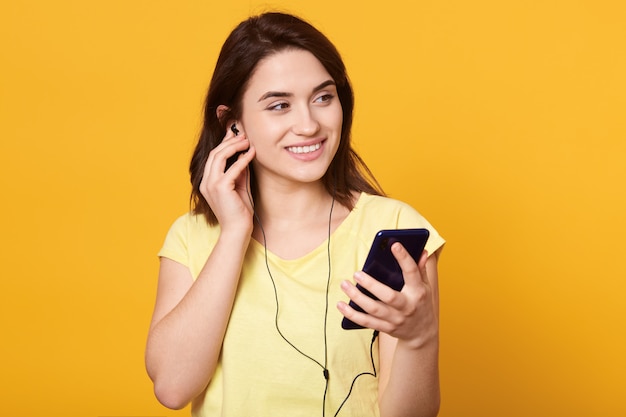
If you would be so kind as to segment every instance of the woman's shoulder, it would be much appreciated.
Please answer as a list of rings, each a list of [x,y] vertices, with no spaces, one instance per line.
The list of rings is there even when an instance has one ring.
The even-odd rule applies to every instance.
[[[429,243],[426,248],[432,253],[444,244],[445,241],[427,219],[411,205],[403,201],[393,198],[382,196],[363,193],[358,200],[353,212],[354,216],[352,226],[368,235],[373,236],[378,230],[387,229],[422,228],[428,229],[430,233]]]
[[[194,279],[197,277],[219,236],[219,225],[211,226],[203,215],[199,215],[189,212],[176,218],[171,225],[167,233],[162,246],[157,256],[168,258],[188,267],[190,270]]]
[[[403,201],[391,197],[362,193],[355,207],[366,213],[378,214],[389,213],[408,213],[419,214],[417,210],[409,204]]]
[[[175,219],[171,225],[166,237],[166,242],[168,241],[175,240],[184,243],[186,247],[189,243],[206,242],[210,242],[212,236],[219,236],[219,225],[210,225],[204,215],[194,213],[190,211],[181,215]]]
[[[183,228],[191,227],[198,228],[196,227],[205,228],[209,228],[213,227],[207,221],[205,216],[201,214],[197,214],[192,211],[189,211],[178,216],[173,222],[172,227],[185,227]]]

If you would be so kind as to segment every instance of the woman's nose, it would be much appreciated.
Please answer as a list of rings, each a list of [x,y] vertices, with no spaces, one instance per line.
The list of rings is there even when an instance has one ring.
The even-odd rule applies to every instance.
[[[316,118],[314,113],[308,107],[300,109],[297,113],[292,130],[298,135],[307,136],[313,135],[319,131],[320,125]]]

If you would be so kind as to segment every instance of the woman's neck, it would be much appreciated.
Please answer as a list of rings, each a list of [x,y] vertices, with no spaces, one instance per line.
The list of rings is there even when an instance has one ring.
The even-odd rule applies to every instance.
[[[260,188],[258,195],[255,201],[255,210],[257,215],[264,224],[277,226],[284,225],[288,227],[297,225],[301,223],[309,223],[309,219],[317,218],[324,213],[328,214],[330,209],[333,198],[325,188],[321,182],[309,184],[302,184],[295,187],[285,186],[266,187]]]
[[[317,247],[328,238],[329,228],[331,233],[342,223],[349,213],[348,209],[334,201],[321,182],[314,184],[302,184],[291,189],[284,187],[271,188],[267,187],[261,189],[255,203],[255,212],[257,217],[253,233],[253,238],[262,244],[266,245],[269,250],[284,259],[295,259],[305,255]]]

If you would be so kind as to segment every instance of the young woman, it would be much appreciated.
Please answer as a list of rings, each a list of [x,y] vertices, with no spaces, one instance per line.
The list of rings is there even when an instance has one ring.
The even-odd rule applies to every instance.
[[[444,242],[431,225],[410,206],[384,196],[350,143],[354,96],[342,60],[331,42],[311,25],[289,14],[268,13],[245,20],[231,33],[222,48],[207,95],[203,130],[190,164],[193,210],[175,221],[159,254],[161,260],[157,298],[146,349],[146,363],[158,400],[169,408],[182,408],[191,401],[193,416],[435,416],[439,409],[437,260]],[[428,228],[431,234],[423,256],[415,261],[398,242],[391,248],[403,272],[405,287],[397,292],[360,271],[374,236],[379,229]],[[346,331],[341,325],[343,316],[366,328]],[[355,287],[358,282],[381,301],[372,300]],[[347,305],[351,299],[368,313],[359,312]]]

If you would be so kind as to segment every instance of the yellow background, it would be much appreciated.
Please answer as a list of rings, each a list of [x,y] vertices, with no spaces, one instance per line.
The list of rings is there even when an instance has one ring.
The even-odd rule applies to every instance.
[[[184,416],[190,411],[170,411],[157,404],[143,366],[143,348],[155,293],[158,249],[172,220],[188,208],[187,164],[199,127],[202,101],[220,45],[234,25],[249,14],[276,7],[300,14],[314,23],[334,41],[345,58],[356,92],[355,144],[390,195],[410,202],[432,221],[449,242],[441,262],[441,331],[442,417],[626,416],[626,270],[624,259],[626,232],[626,14],[622,1],[512,1],[480,0],[363,2],[327,0],[294,2],[125,1],[4,1],[0,7],[0,191],[1,275],[0,416]]]

